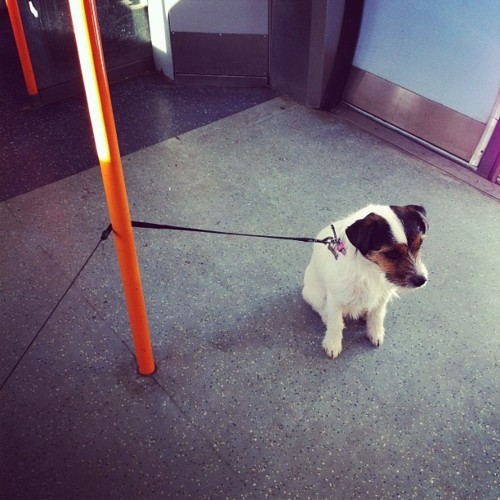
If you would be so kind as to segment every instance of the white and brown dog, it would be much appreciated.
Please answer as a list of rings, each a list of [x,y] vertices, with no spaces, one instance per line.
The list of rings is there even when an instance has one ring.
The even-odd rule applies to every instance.
[[[423,207],[414,205],[402,206],[370,205],[323,229],[316,238],[323,240],[332,235],[332,228],[337,233],[336,248],[330,248],[318,244],[314,246],[311,260],[305,272],[303,297],[321,317],[326,326],[326,332],[322,345],[328,357],[335,358],[341,353],[344,322],[343,317],[357,318],[366,316],[368,336],[373,345],[380,346],[384,339],[384,319],[388,302],[396,295],[398,288],[410,289],[421,287],[427,282],[427,269],[418,254],[427,229],[426,212]],[[332,256],[338,252],[338,260]]]

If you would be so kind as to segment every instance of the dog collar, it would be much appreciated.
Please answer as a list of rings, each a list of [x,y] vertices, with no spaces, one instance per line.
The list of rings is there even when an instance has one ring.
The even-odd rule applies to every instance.
[[[344,242],[338,237],[335,229],[333,224],[331,224],[333,235],[326,238],[322,241],[326,244],[328,250],[332,253],[337,261],[339,254],[346,255],[346,250]]]

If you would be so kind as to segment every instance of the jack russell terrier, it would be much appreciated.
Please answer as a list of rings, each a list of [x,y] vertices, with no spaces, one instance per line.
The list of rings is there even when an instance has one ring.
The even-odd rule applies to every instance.
[[[384,319],[388,302],[396,295],[398,288],[411,289],[422,287],[427,281],[428,272],[418,253],[428,227],[425,208],[415,205],[397,206],[370,205],[322,229],[317,239],[326,240],[333,233],[329,246],[319,245],[314,246],[311,260],[305,272],[303,294],[304,299],[321,317],[326,327],[326,332],[322,345],[328,357],[335,358],[341,353],[344,322],[343,317],[357,318],[366,316],[368,337],[374,346],[380,346],[384,339]]]

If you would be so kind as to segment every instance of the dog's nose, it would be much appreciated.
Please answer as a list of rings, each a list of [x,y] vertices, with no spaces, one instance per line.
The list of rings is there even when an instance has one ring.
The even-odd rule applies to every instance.
[[[420,287],[424,285],[426,283],[427,279],[422,275],[416,275],[411,278],[411,284],[415,287]]]

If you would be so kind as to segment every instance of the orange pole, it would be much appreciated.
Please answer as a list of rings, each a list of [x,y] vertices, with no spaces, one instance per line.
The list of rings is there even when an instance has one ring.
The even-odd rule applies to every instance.
[[[69,0],[71,14],[91,121],[105,190],[111,222],[113,228],[118,259],[129,316],[139,373],[143,375],[150,375],[155,371],[155,367],[137,256],[121,160],[104,60],[96,8],[95,0]]]
[[[38,90],[27,44],[21,18],[17,0],[7,0],[6,3],[20,60],[23,73],[28,93],[31,96],[38,96]]]

